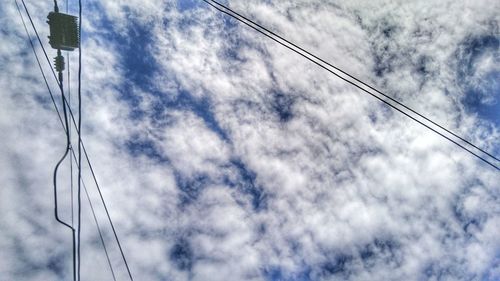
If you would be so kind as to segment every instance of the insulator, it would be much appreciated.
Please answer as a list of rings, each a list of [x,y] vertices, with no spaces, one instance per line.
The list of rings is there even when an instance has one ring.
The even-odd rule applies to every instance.
[[[62,72],[65,68],[64,56],[59,55],[58,56],[54,58],[55,71],[56,70],[58,72]]]

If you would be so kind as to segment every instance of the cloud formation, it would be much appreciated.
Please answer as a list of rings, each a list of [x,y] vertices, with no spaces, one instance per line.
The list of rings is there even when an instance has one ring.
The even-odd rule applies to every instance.
[[[500,277],[498,232],[500,227],[499,174],[449,143],[280,46],[198,1],[159,2],[144,1],[92,1],[84,5],[83,64],[84,127],[83,137],[135,280],[495,280]],[[500,135],[496,118],[481,113],[476,104],[494,104],[498,97],[498,3],[486,0],[470,2],[451,1],[407,3],[383,0],[342,3],[311,1],[288,3],[281,1],[232,1],[229,6],[360,78],[491,151],[498,152]],[[71,276],[71,235],[53,220],[52,167],[64,146],[63,132],[53,111],[13,3],[0,10],[1,31],[9,38],[0,47],[1,86],[0,105],[0,184],[0,280],[69,280]],[[84,197],[82,244],[82,280],[108,280],[112,279],[88,205]],[[128,277],[87,167],[83,165],[84,179],[94,205],[118,281]],[[69,162],[61,172],[61,208],[65,220],[70,220]],[[45,12],[51,11],[50,3],[28,3],[42,38],[46,38]],[[76,55],[71,53],[72,93],[76,88]]]

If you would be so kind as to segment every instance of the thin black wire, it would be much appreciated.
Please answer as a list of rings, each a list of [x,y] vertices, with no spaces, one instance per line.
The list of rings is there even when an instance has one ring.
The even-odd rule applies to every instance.
[[[110,223],[116,241],[120,251],[120,253],[124,262],[129,276],[132,281],[134,280],[122,247],[116,230],[113,223],[108,209],[101,191],[101,188],[97,180],[97,178],[86,149],[82,138],[81,144],[85,157],[91,171],[92,176],[97,189],[100,196],[101,201],[105,209],[108,220]],[[29,18],[32,26],[35,31],[36,36],[38,40],[47,59],[47,63],[51,66],[50,59],[49,60],[40,38],[36,32],[36,28],[30,16],[29,17],[29,12],[27,8],[24,4],[24,0],[22,0],[24,7]],[[76,128],[77,124],[74,115],[70,106],[69,105],[66,99],[65,102],[68,108],[72,121],[73,124]],[[56,81],[57,83],[57,78],[56,78],[54,70],[50,67]],[[77,128],[77,133],[80,134],[80,133]]]
[[[127,270],[129,277],[132,281],[134,280],[131,273],[127,260],[122,247],[116,230],[103,195],[94,170],[92,165],[83,140],[82,138],[81,143],[83,153],[86,159],[86,161],[89,166],[91,173],[93,179],[100,197],[102,203],[106,213],[109,222],[111,227],[121,255]],[[72,111],[71,108],[68,108],[73,123],[76,127],[76,120]],[[76,129],[78,134],[80,134],[77,128]]]
[[[67,224],[61,221],[58,216],[57,189],[57,177],[58,169],[60,165],[64,160],[70,151],[71,145],[69,130],[69,125],[67,112],[67,108],[64,102],[65,99],[63,83],[63,74],[60,70],[58,74],[59,76],[59,83],[61,95],[63,106],[63,114],[65,125],[66,131],[65,129],[66,139],[66,149],[64,154],[59,161],[56,166],[54,170],[54,186],[55,208],[55,212],[56,220],[64,225],[70,227],[72,231],[73,257],[73,264],[74,280],[76,280],[75,271],[76,258],[75,255],[76,250],[75,245],[76,241],[75,240],[75,231],[74,227]],[[58,56],[60,56],[60,50],[58,50]]]
[[[27,15],[34,31],[38,41],[40,45],[45,56],[47,62],[50,67],[51,70],[53,75],[56,82],[57,83],[59,84],[58,79],[54,70],[52,67],[51,63],[46,51],[42,42],[35,26],[32,19],[28,9],[26,5],[24,0],[21,0],[22,3],[25,9]]]
[[[69,159],[70,165],[70,185],[71,207],[71,225],[74,229],[74,196],[73,173],[73,159],[71,158]],[[67,76],[68,98],[68,107],[72,106],[71,105],[71,85],[70,62],[70,58],[69,51],[66,51],[67,63],[68,67],[67,68]],[[69,10],[68,0],[65,0],[66,10],[67,15]],[[72,130],[71,125],[71,121],[69,124],[68,131],[71,140],[71,132]],[[74,151],[72,146],[70,146],[71,152],[74,156]],[[75,241],[75,233],[73,229],[73,241]],[[55,7],[57,7],[57,2],[58,1],[54,0]],[[98,231],[101,232],[99,227],[97,224]],[[106,248],[105,250],[106,256],[108,255]],[[76,267],[76,259],[74,265],[72,266]],[[105,240],[101,240],[102,243]],[[92,205],[90,201],[88,202]],[[103,244],[104,248],[105,247],[104,243]]]
[[[283,46],[298,54],[343,80],[374,97],[382,102],[432,131],[456,145],[494,168],[500,171],[500,168],[484,158],[470,150],[464,146],[441,133],[419,120],[398,108],[394,105],[372,93],[353,82],[343,77],[302,53],[278,40],[270,35],[271,34],[297,48],[320,61],[337,70],[375,91],[394,102],[398,104],[420,116],[446,131],[447,132],[482,152],[500,162],[500,160],[483,150],[474,145],[450,131],[437,124],[431,120],[417,112],[394,99],[386,95],[356,78],[323,60],[276,34],[225,6],[213,0],[202,0],[217,10],[228,15],[262,34]],[[268,32],[268,34],[259,29],[260,28]],[[211,2],[215,3],[217,5],[213,5]],[[255,25],[254,26],[248,23],[249,22]],[[218,7],[219,6],[223,7],[223,9]],[[226,10],[230,11],[231,13],[227,12]]]
[[[71,194],[70,192],[71,198],[71,224],[73,228],[74,226],[74,196],[73,175],[73,161],[74,160],[70,159],[70,186]],[[70,81],[71,79],[70,68],[71,70],[70,63],[70,56],[69,51],[66,51],[67,63],[68,67],[67,68],[67,85],[68,91],[67,89],[68,95],[68,106],[71,106],[71,85]],[[68,0],[65,0],[66,12],[68,15],[69,13],[69,9]],[[71,123],[69,123],[69,127],[70,139],[71,137],[71,133],[72,129],[71,127]],[[72,146],[70,150],[73,150]]]
[[[238,13],[235,11],[213,0],[209,0],[221,6],[237,15],[242,18],[256,25],[260,28],[282,40],[291,45],[297,48],[307,54],[322,62],[340,72],[367,87],[373,90],[392,101],[416,114],[417,115],[422,118],[452,135],[494,159],[500,161],[498,158],[477,146],[443,126],[428,118],[424,115],[418,112],[379,90],[368,84],[356,77],[348,73],[326,61],[284,38],[270,30]],[[206,0],[202,0],[204,1],[208,3]]]
[[[73,162],[72,158],[69,159],[70,163],[70,186],[71,206],[71,225],[73,229],[73,241],[75,241],[74,222],[74,201],[73,182]],[[71,154],[74,155],[74,151],[72,147],[70,147]],[[73,265],[75,268],[76,264],[76,260],[74,260],[74,263]],[[70,133],[71,131],[71,126],[69,129]]]
[[[82,184],[91,209],[94,220],[97,227],[101,242],[105,252],[107,261],[112,275],[114,281],[116,281],[116,279],[114,271],[112,266],[111,265],[110,257],[109,257],[106,245],[105,246],[103,235],[100,228],[94,209],[93,205],[90,198],[88,191],[85,184],[82,179]],[[75,162],[76,161],[76,157],[74,157]],[[74,153],[73,156],[75,156]]]
[[[65,127],[59,110],[55,101],[54,96],[51,90],[45,75],[38,56],[35,50],[35,48],[30,36],[19,6],[16,0],[14,0],[26,33],[27,38],[30,44],[38,65],[43,78],[51,99],[61,125],[64,131],[67,132]],[[105,243],[100,226],[96,218],[95,212],[86,187],[85,183],[82,178],[82,183],[87,196],[88,201],[92,211],[96,225],[105,253],[108,263],[110,269],[114,280],[116,281],[115,275],[113,269]],[[72,117],[73,123],[75,123],[73,115],[69,106],[68,102],[66,101],[67,105]],[[75,152],[71,149],[72,156],[76,163],[76,157]]]
[[[57,163],[54,170],[54,174],[53,178],[54,186],[55,208],[55,216],[57,221],[73,230],[73,227],[59,219],[58,213],[57,188],[57,175],[58,169],[60,165],[69,153],[70,147],[69,131],[65,129],[66,141],[66,146],[65,151],[63,155]],[[68,118],[67,113],[66,106],[63,105],[63,118],[65,126],[65,128],[68,128]],[[64,90],[62,84],[62,74],[60,74],[60,89],[62,97],[63,100],[64,98]]]
[[[55,100],[45,75],[39,59],[34,47],[33,43],[31,39],[19,6],[16,0],[15,1],[16,7],[22,22],[27,38],[30,43],[33,52],[45,83],[49,92],[52,101],[55,108],[63,129],[65,129],[65,127],[59,111],[56,104]],[[72,233],[73,255],[73,272],[76,270],[74,266],[75,262],[75,257],[74,253],[75,249],[74,228],[66,223],[59,219],[57,205],[58,207],[57,198],[57,170],[59,166],[66,156],[68,151],[66,150],[65,154],[57,164],[54,173],[53,183],[54,185],[55,212],[55,216],[57,221],[71,229]],[[68,124],[67,119],[67,115],[65,111],[66,120],[65,118],[66,124]],[[76,280],[74,274],[73,274],[74,280]]]
[[[61,164],[67,156],[71,148],[71,143],[69,125],[67,112],[67,108],[64,102],[65,98],[64,90],[63,75],[63,71],[59,69],[58,74],[59,85],[62,101],[64,122],[66,130],[65,129],[66,141],[66,149],[64,154],[59,161],[56,166],[54,170],[54,188],[55,208],[55,212],[56,220],[64,225],[70,227],[72,234],[72,240],[73,274],[73,279],[76,280],[75,268],[76,262],[76,251],[75,230],[72,224],[71,226],[61,221],[58,216],[57,188],[57,179],[58,169]],[[57,2],[54,0],[55,7],[54,8],[57,13],[58,11]],[[58,48],[57,52],[57,56],[59,57],[61,56],[61,52]]]
[[[16,0],[15,3],[20,16],[27,36],[38,64],[40,70],[42,74],[42,76],[49,91],[50,96],[53,103],[56,106],[55,99],[49,86],[39,60],[38,55],[37,55],[33,44],[30,37],[23,17],[18,4]],[[62,157],[58,162],[55,168],[53,181],[54,183],[55,210],[55,216],[57,221],[62,224],[71,229],[73,229],[73,227],[63,221],[59,219],[58,213],[57,194],[56,189],[57,191],[57,171],[59,166],[66,156],[69,150],[69,146],[67,143],[65,152]],[[66,128],[63,122],[59,110],[55,107],[60,121],[63,128]],[[67,117],[67,114],[64,107],[63,111],[66,116]],[[66,127],[67,125],[67,118],[65,119]],[[63,91],[63,89],[60,90]]]
[[[71,224],[73,232],[73,254],[74,258],[73,261],[74,275],[74,279],[76,279],[76,270],[77,261],[75,257],[76,248],[76,238],[74,226],[74,206],[73,177],[73,161],[70,157],[70,178],[71,214]],[[66,110],[66,108],[71,106],[71,96],[70,73],[69,57],[69,53],[67,50],[68,66],[67,78],[68,82],[68,104],[64,103],[65,99],[63,94],[63,109]],[[74,151],[71,145],[71,123],[66,122],[67,124],[67,128],[66,132],[68,136],[69,148],[72,154],[74,154]],[[59,76],[61,91],[63,93],[62,89],[63,87],[62,75],[62,71],[60,71]],[[59,13],[59,8],[56,0],[54,0],[54,12]],[[80,263],[80,256],[79,252],[80,246],[80,241],[78,241],[78,267]],[[67,13],[69,8],[68,1],[66,0],[66,11]],[[58,56],[60,56],[60,50],[58,50]],[[65,115],[65,122],[67,119],[67,115]],[[105,248],[106,255],[107,257],[107,251]],[[97,231],[100,231],[99,226]],[[78,281],[80,278],[78,275]],[[44,46],[40,43],[42,47]],[[52,72],[54,70],[51,68]]]
[[[81,139],[81,145],[86,161],[89,166],[91,173],[93,179],[100,197],[102,203],[104,208],[109,222],[111,227],[121,255],[127,270],[129,276],[132,281],[134,280],[132,276],[131,271],[122,247],[116,230],[103,195],[94,170],[92,165],[87,151],[83,139]],[[71,107],[68,106],[68,108],[73,125],[77,127],[77,123],[73,113]],[[75,129],[80,136],[78,128]],[[66,100],[66,105],[69,102]]]
[[[100,186],[98,183],[94,170],[92,166],[86,149],[83,141],[82,139],[81,145],[88,164],[95,184],[97,188],[101,201],[102,202],[110,224],[116,241],[119,248],[120,252],[128,273],[129,277],[132,281],[134,280],[133,278],[126,258],[115,228],[110,215],[102,193],[101,190]],[[75,121],[73,117],[73,122],[76,122]]]
[[[23,17],[18,4],[17,0],[14,0],[17,8],[24,27],[26,33],[27,39],[29,42],[31,46],[34,55],[43,78],[48,91],[52,102],[54,106],[60,122],[63,128],[64,128],[65,130],[63,121],[60,113],[56,104],[54,96],[51,90],[46,77],[45,75],[38,56],[35,50],[34,44],[33,43],[29,35],[29,33]]]
[[[81,128],[82,110],[81,87],[81,76],[82,68],[81,61],[82,55],[81,45],[82,36],[81,38],[82,22],[82,7],[81,0],[79,0],[79,44],[78,49],[79,53],[78,64],[78,117],[78,186],[77,190],[78,204],[77,202],[78,210],[78,227],[77,231],[78,249],[78,280],[80,280],[81,262],[80,244],[81,240]]]
[[[56,184],[58,169],[61,164],[67,156],[71,148],[70,129],[68,120],[67,109],[65,102],[64,104],[65,99],[63,77],[63,71],[59,69],[58,76],[59,86],[62,100],[64,121],[66,130],[65,129],[66,141],[66,149],[64,154],[59,161],[56,166],[54,170],[54,186],[55,208],[55,212],[56,220],[61,223],[65,225],[70,226],[63,222],[58,218],[58,214],[57,189],[57,184]],[[75,230],[72,223],[71,227],[72,233],[72,253],[73,261],[73,279],[76,280],[76,272],[75,268],[76,262],[76,251]],[[54,0],[54,12],[60,12],[56,0]],[[57,56],[61,58],[61,52],[59,48],[57,51]]]
[[[65,99],[63,77],[63,71],[59,70],[58,74],[59,86],[62,100],[63,112],[64,121],[66,130],[65,129],[66,141],[66,149],[64,154],[59,161],[56,166],[54,170],[54,186],[55,208],[55,212],[56,220],[65,225],[70,226],[63,222],[58,218],[58,214],[57,189],[57,184],[56,184],[58,169],[61,164],[67,156],[71,148],[70,132],[67,111],[67,107],[65,103],[64,104]],[[71,227],[72,232],[73,272],[73,279],[76,280],[76,274],[75,270],[76,260],[76,251],[75,230],[72,224]],[[54,0],[54,11],[58,12],[57,2]],[[61,56],[61,52],[58,48],[57,52],[57,56],[59,57]]]

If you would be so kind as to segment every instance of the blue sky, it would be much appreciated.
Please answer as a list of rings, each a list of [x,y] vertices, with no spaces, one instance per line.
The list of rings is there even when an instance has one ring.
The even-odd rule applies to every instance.
[[[500,227],[499,173],[417,124],[401,116],[318,67],[197,0],[175,1],[132,0],[125,3],[117,1],[90,1],[84,4],[83,65],[84,139],[135,280],[448,280],[498,280],[500,276],[500,245],[497,238]],[[322,2],[288,3],[284,1],[229,1],[229,6],[387,93],[493,153],[500,152],[499,39],[497,1],[453,1],[409,3],[382,1]],[[3,144],[0,150],[0,280],[67,280],[71,274],[71,240],[68,232],[54,221],[51,180],[53,165],[64,147],[64,139],[13,2],[0,9],[1,31],[8,39],[0,48],[0,86],[4,89],[0,99],[0,131]],[[82,244],[82,280],[107,280],[111,278],[87,201],[84,197]],[[86,165],[82,171],[119,281],[128,277]],[[48,34],[45,18],[53,3],[26,1],[43,40]],[[69,162],[60,170],[62,218],[70,220]],[[76,92],[76,53],[70,54],[72,94]],[[76,14],[77,2],[69,0],[71,13]],[[55,93],[56,83],[48,81]]]
[[[500,77],[500,71],[496,68],[487,71],[476,78],[477,67],[481,64],[481,59],[487,57],[493,64],[498,65],[500,61],[500,57],[498,53],[500,46],[498,34],[492,34],[466,40],[465,45],[465,55],[462,59],[461,63],[465,66],[463,71],[459,73],[457,78],[465,82],[462,87],[467,93],[465,100],[466,105],[471,112],[478,114],[480,118],[493,123],[498,126],[500,121],[500,103],[499,99],[500,87],[499,81]],[[475,81],[468,78],[472,76],[477,79]]]

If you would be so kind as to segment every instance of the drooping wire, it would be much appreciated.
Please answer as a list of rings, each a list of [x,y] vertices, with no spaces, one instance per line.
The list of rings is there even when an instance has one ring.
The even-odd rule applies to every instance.
[[[70,226],[69,225],[61,221],[58,216],[57,186],[57,177],[58,169],[61,164],[67,156],[71,149],[71,143],[70,128],[68,120],[67,107],[65,101],[66,100],[64,92],[63,73],[63,69],[58,69],[58,74],[59,86],[62,100],[63,112],[64,121],[66,130],[65,129],[66,141],[66,149],[64,154],[59,161],[56,166],[54,170],[54,188],[55,208],[55,212],[56,220],[64,225]],[[72,222],[71,228],[72,234],[72,253],[73,259],[73,279],[76,280],[76,270],[75,266],[77,262],[76,257],[76,252],[75,229]],[[56,0],[54,0],[54,10],[57,14],[59,10]],[[62,57],[60,48],[57,51],[57,59]],[[79,256],[78,261],[79,263]],[[77,279],[80,280],[80,278]]]
[[[75,235],[75,230],[73,226],[66,223],[61,220],[58,215],[57,185],[57,180],[58,170],[63,161],[65,160],[71,148],[71,144],[69,124],[68,119],[67,108],[65,103],[65,99],[63,77],[63,72],[60,68],[58,72],[58,76],[59,86],[61,95],[63,110],[63,117],[66,130],[65,129],[66,141],[66,148],[64,153],[55,167],[53,176],[54,188],[55,210],[55,216],[57,221],[62,224],[70,228],[72,232],[73,272],[73,279],[76,280],[75,270],[76,258],[76,251],[75,244],[76,246]],[[58,12],[57,2],[54,0],[54,8],[55,12]],[[60,58],[61,56],[61,51],[59,48],[57,51],[57,57]]]
[[[53,178],[54,186],[55,210],[55,214],[56,220],[62,224],[67,226],[71,228],[72,233],[73,255],[73,267],[74,277],[73,275],[74,280],[77,280],[75,274],[76,255],[76,251],[75,244],[76,246],[75,235],[75,230],[73,226],[71,226],[59,219],[58,214],[57,188],[57,178],[58,170],[61,164],[67,156],[70,151],[71,145],[69,126],[67,111],[67,107],[64,101],[65,101],[63,78],[62,70],[58,72],[59,77],[59,85],[61,94],[63,110],[63,114],[65,126],[66,130],[65,129],[66,139],[66,148],[64,154],[56,165]],[[60,56],[60,50],[58,50],[58,56]]]
[[[37,54],[33,43],[31,39],[26,25],[19,6],[16,0],[14,0],[26,34],[27,38],[29,42],[43,78],[51,99],[61,125],[66,134],[66,128],[62,119],[61,114],[55,101],[54,96],[49,85]],[[106,257],[108,264],[114,280],[116,281],[115,275],[113,269],[101,230],[98,222],[96,218],[95,212],[86,187],[85,183],[82,178],[82,183],[93,215],[100,238]],[[75,121],[67,100],[64,101],[67,106],[71,114],[73,123],[75,123]],[[75,152],[71,149],[72,156],[76,163],[76,157]],[[33,24],[34,29],[37,35],[36,29]],[[75,273],[74,274],[74,278],[76,278]],[[54,70],[51,68],[52,72]],[[75,265],[75,261],[73,264]],[[26,6],[23,7],[27,8]],[[49,65],[50,67],[50,60]]]
[[[223,5],[216,1],[210,0],[202,0],[217,10],[229,16],[246,25],[269,38],[305,58],[334,75],[370,95],[416,122],[442,137],[494,168],[500,171],[500,168],[496,165],[447,136],[412,116],[408,113],[357,84],[343,77],[320,63],[321,62],[331,67],[361,84],[378,93],[384,97],[401,106],[450,134],[499,162],[500,160],[496,157],[447,129],[421,114],[409,107],[360,80],[337,67],[314,55],[286,39],[269,30],[261,25],[241,15],[228,7]],[[286,42],[287,44],[283,43],[282,41]]]
[[[134,280],[132,276],[130,268],[122,247],[115,227],[110,214],[99,184],[95,172],[91,163],[90,158],[86,149],[83,139],[81,139],[80,143],[87,163],[89,166],[93,180],[95,184],[99,194],[101,202],[105,209],[106,215],[110,224],[116,241],[119,248],[122,259],[125,265],[129,276],[132,281]],[[24,7],[29,18],[32,26],[35,32],[35,34],[41,46],[47,60],[48,65],[51,66],[50,60],[49,60],[35,26],[30,16],[29,11],[25,4],[24,5],[24,0],[22,0]],[[69,111],[73,125],[77,127],[76,120],[71,108],[66,99],[65,102]],[[50,67],[56,81],[57,82],[54,70]],[[76,133],[80,135],[78,128]]]
[[[43,70],[41,66],[40,61],[34,47],[33,43],[31,39],[19,6],[16,0],[15,1],[16,7],[18,11],[20,17],[29,42],[36,59],[38,65],[45,83],[49,92],[52,101],[64,130],[68,125],[67,113],[65,109],[64,110],[65,122],[64,124],[58,109],[53,95]],[[55,217],[58,222],[67,227],[72,231],[73,245],[73,265],[75,262],[75,247],[74,232],[74,228],[60,219],[58,215],[57,187],[57,171],[59,166],[67,155],[68,151],[69,143],[67,143],[65,152],[64,154],[57,164],[54,171],[53,183],[54,187],[54,202],[55,206],[54,211]],[[63,90],[61,85],[61,91],[63,99],[64,97]],[[73,273],[74,280],[76,280],[74,275]],[[73,266],[73,272],[75,269]],[[69,138],[66,140],[69,141]],[[62,80],[61,83],[62,86]]]
[[[73,227],[60,219],[58,215],[58,211],[57,188],[57,172],[60,165],[67,155],[69,151],[69,139],[68,130],[64,130],[66,131],[67,140],[66,147],[65,151],[63,155],[57,163],[55,167],[53,179],[54,190],[54,194],[55,208],[54,208],[56,220],[63,225],[73,230]],[[29,39],[32,48],[43,76],[45,82],[49,90],[53,102],[55,105],[55,101],[52,92],[51,92],[45,76],[41,67],[38,57],[36,53],[31,39]],[[64,119],[64,124],[62,124],[64,128],[68,128],[68,120],[67,116],[66,107],[63,107]],[[18,5],[17,1],[15,1],[19,14],[20,15],[26,32],[29,38],[29,34],[28,32],[23,18]],[[60,88],[62,95],[64,99],[64,91],[62,85]],[[59,111],[57,109],[61,122],[62,122]],[[62,79],[60,76],[60,86]]]
[[[63,114],[65,127],[66,143],[66,148],[64,154],[59,161],[56,166],[54,170],[54,187],[55,209],[55,214],[56,220],[62,224],[67,226],[71,228],[72,233],[73,271],[73,279],[76,280],[76,270],[75,266],[77,262],[76,257],[76,252],[75,229],[72,224],[70,227],[67,223],[61,221],[58,216],[57,186],[57,176],[59,167],[67,156],[70,151],[71,147],[70,127],[68,120],[67,107],[65,103],[65,99],[63,77],[63,70],[59,68],[58,73],[59,86],[62,100]],[[56,0],[54,0],[54,11],[57,12],[59,11]],[[58,58],[62,57],[60,48],[57,51],[57,56]],[[79,263],[79,257],[78,260]],[[80,278],[77,279],[80,280]]]
[[[73,229],[70,225],[60,219],[58,215],[57,192],[57,172],[60,165],[66,157],[68,154],[70,149],[70,145],[69,130],[67,129],[65,130],[66,140],[66,146],[64,154],[62,156],[55,167],[53,180],[54,182],[54,186],[55,208],[55,216],[57,221],[71,229]],[[63,102],[63,118],[65,126],[63,127],[68,128],[68,119],[66,107]],[[62,81],[62,74],[60,73],[59,82],[60,80],[60,88],[62,99],[64,99],[64,91]]]

